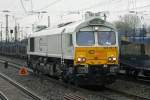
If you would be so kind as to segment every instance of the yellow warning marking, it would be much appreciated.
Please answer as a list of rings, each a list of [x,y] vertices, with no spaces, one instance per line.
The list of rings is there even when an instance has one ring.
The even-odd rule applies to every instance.
[[[24,76],[28,75],[28,69],[25,67],[21,67],[19,71],[19,75]]]

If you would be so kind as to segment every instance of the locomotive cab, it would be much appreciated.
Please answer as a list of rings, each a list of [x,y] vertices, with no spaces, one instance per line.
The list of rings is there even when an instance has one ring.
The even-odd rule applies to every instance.
[[[86,27],[79,29],[75,36],[76,43],[75,44],[74,63],[74,64],[76,68],[76,72],[78,76],[82,77],[82,79],[78,78],[80,79],[80,83],[83,81],[90,84],[107,84],[111,83],[115,81],[115,76],[118,69],[118,59],[119,61],[118,54],[119,50],[118,45],[118,36],[117,32],[113,29],[109,27],[103,26],[89,26],[91,27]],[[106,82],[108,83],[105,83]]]

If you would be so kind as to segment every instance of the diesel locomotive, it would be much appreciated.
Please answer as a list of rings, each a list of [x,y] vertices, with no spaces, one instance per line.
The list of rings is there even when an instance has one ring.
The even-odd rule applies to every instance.
[[[76,22],[71,22],[59,25],[58,27],[54,28],[48,28],[38,32],[33,33],[28,39],[27,52],[27,61],[28,67],[32,68],[35,73],[41,72],[61,79],[67,82],[78,84],[83,85],[81,84],[96,85],[104,85],[109,84],[115,81],[115,77],[119,67],[119,51],[118,34],[116,30],[112,24],[96,16],[85,20],[81,20]]]

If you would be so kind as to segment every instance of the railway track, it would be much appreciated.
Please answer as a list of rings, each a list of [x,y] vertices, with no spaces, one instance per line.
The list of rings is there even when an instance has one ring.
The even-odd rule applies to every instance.
[[[127,97],[131,98],[133,100],[150,100],[150,98],[148,98],[141,96],[132,94],[125,92],[114,89],[105,87],[107,88],[104,88],[109,91],[112,91],[126,96]]]
[[[132,81],[135,81],[139,83],[150,84],[150,76],[145,76],[142,74],[137,74],[131,73],[133,74],[128,74],[125,72],[123,73],[119,72],[118,75],[119,80],[120,79]],[[132,67],[135,68],[140,68],[135,65],[129,63],[125,63],[121,62],[122,65],[124,66],[128,66],[132,68]],[[150,65],[146,65],[149,66],[150,66]],[[125,71],[125,70],[124,69],[124,71]]]
[[[107,88],[106,86],[104,94],[103,92],[102,94],[100,89],[100,91],[95,90],[97,91],[93,90],[95,91],[92,90],[91,92],[91,90],[78,87],[68,84],[65,83],[61,81],[51,78],[47,76],[43,76],[43,77],[52,82],[55,84],[58,84],[68,88],[70,88],[74,91],[80,91],[84,93],[88,93],[99,96],[101,98],[103,99],[101,100],[118,100],[112,96],[109,97],[108,94],[108,92],[111,96],[111,93],[118,94],[131,99],[132,100],[150,100],[150,98],[148,98],[132,94],[131,94],[117,90],[111,88]],[[67,94],[64,96],[64,100],[78,100],[75,98],[83,98],[80,100],[88,100],[88,99],[83,97],[77,96],[76,96],[73,94]],[[16,66],[15,68],[19,68],[21,67],[18,67],[22,65],[12,61],[9,61],[9,64],[13,66],[13,67]],[[0,60],[4,62],[7,60],[0,59]],[[32,74],[32,70],[28,70],[31,72]],[[39,100],[41,99],[36,99]]]
[[[41,98],[32,92],[28,90],[24,87],[10,78],[5,75],[1,73],[0,72],[0,77],[8,82],[23,92],[29,96],[34,100],[43,100]]]
[[[138,80],[141,81],[145,82],[150,84],[150,77],[138,76]]]
[[[44,75],[44,79],[45,78],[50,81],[54,83],[54,84],[58,84],[71,89],[74,91],[81,91],[85,93],[89,92],[90,91],[88,91],[85,89],[74,86],[70,84],[67,84],[59,80],[53,79],[55,78],[51,78],[49,77]],[[86,100],[88,99],[83,97],[77,96],[74,94],[66,94],[65,96],[64,94],[64,99],[67,100],[79,100],[76,98],[83,98],[80,100]],[[23,66],[21,64],[11,61],[4,59],[0,59],[0,62],[5,63],[3,62],[8,61],[8,64],[15,68],[20,69],[20,66]],[[115,100],[113,99],[101,94],[97,94],[104,100]],[[33,72],[30,68],[29,71],[30,73],[34,73]],[[94,92],[90,92],[90,93],[94,94]]]
[[[132,76],[134,75],[127,76],[126,74],[122,73],[118,73],[118,74],[117,78],[121,80],[129,81],[142,84],[149,85],[150,83],[150,77],[149,77],[145,76],[147,77],[140,75],[142,76]]]
[[[8,100],[6,96],[1,92],[0,93],[0,100]]]

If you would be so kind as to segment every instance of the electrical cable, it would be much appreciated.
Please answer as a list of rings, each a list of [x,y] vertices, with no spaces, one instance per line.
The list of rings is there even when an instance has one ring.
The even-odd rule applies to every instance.
[[[51,6],[52,6],[57,3],[63,0],[55,0],[55,1],[39,9],[35,10],[36,11],[41,11],[41,10],[49,8]]]
[[[128,0],[128,5],[127,6],[129,12],[130,10],[130,0]]]
[[[33,13],[33,0],[31,0],[31,10]]]
[[[108,5],[108,1],[105,0],[105,1],[97,3],[86,8],[80,9],[79,11],[81,12],[91,9],[95,8],[101,5],[101,6]],[[110,4],[116,3],[114,4],[118,3],[117,4],[121,2],[123,0],[112,0],[112,3]],[[110,5],[109,4],[109,6],[110,6]]]
[[[89,9],[92,9],[98,6],[103,5],[108,2],[104,1],[102,2],[97,3],[85,8],[78,10],[81,11],[85,11]]]
[[[20,0],[21,4],[22,7],[25,13],[27,14],[27,11],[24,5],[22,0]]]
[[[128,9],[124,9],[124,10],[113,11],[113,13],[117,13],[122,12],[120,13],[124,12],[127,12],[128,10]],[[149,5],[142,6],[140,7],[136,7],[136,9],[140,9],[148,7],[150,7],[150,3]],[[129,10],[134,10],[134,8],[132,8]]]

